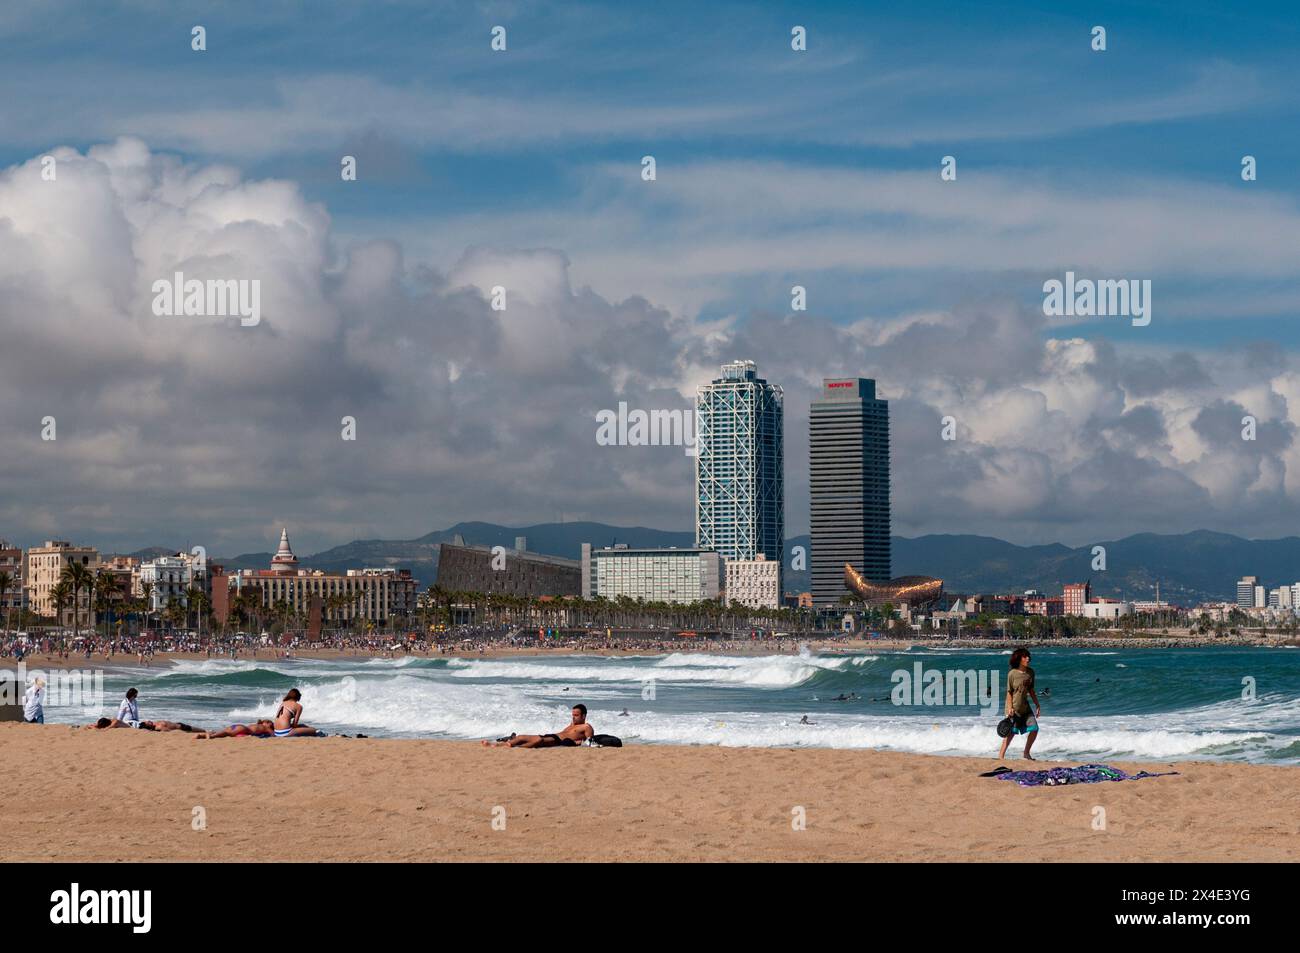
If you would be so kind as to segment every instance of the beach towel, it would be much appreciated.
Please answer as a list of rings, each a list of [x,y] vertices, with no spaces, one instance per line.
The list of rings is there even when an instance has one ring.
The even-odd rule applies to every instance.
[[[1031,771],[1011,771],[997,775],[998,780],[1011,780],[1023,787],[1097,783],[1104,781],[1121,781],[1175,775],[1179,772],[1154,773],[1143,771],[1131,775],[1124,771],[1104,764],[1088,764],[1076,767]]]

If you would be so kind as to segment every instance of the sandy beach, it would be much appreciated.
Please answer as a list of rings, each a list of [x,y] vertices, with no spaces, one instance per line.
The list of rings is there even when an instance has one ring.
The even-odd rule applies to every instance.
[[[1300,861],[1300,768],[1236,764],[1117,765],[1127,770],[1178,771],[1178,776],[1124,782],[1026,789],[1009,782],[976,777],[995,761],[856,750],[631,746],[620,749],[506,750],[459,742],[330,738],[286,741],[245,739],[201,741],[187,735],[0,723],[7,768],[0,783],[0,858],[9,861],[355,861],[514,860],[995,861],[1014,843],[1016,862],[1089,861]],[[1105,810],[1105,830],[1095,829],[1098,806]],[[807,829],[793,829],[802,807]]]

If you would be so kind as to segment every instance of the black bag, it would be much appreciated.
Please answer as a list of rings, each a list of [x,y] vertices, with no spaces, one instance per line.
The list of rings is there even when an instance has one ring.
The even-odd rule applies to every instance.
[[[592,746],[605,747],[613,747],[618,748],[622,747],[622,743],[621,739],[615,736],[606,734],[595,734],[591,739]]]

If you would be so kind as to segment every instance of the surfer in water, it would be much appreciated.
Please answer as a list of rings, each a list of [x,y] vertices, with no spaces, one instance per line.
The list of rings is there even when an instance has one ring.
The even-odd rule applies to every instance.
[[[572,722],[559,732],[540,735],[525,735],[513,734],[507,738],[501,738],[494,742],[482,741],[483,746],[534,748],[563,746],[568,747],[577,746],[594,735],[594,729],[586,721],[587,710],[585,705],[577,704],[571,710]]]
[[[1012,654],[1009,661],[1010,670],[1007,681],[1006,716],[1013,719],[1013,734],[1003,739],[998,759],[1004,758],[1013,735],[1026,735],[1026,740],[1022,758],[1032,761],[1031,750],[1038,735],[1038,716],[1040,712],[1040,703],[1034,687],[1035,673],[1029,665],[1031,654],[1026,648],[1018,648]],[[1032,714],[1030,705],[1032,699]]]

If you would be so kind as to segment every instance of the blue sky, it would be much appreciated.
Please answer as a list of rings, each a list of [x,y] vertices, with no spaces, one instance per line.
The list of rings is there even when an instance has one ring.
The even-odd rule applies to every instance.
[[[409,327],[379,311],[312,330],[341,354],[360,339],[392,333],[439,370],[436,391],[405,396],[466,415],[472,374],[512,374],[509,326],[465,354],[421,328],[446,329],[459,292],[503,272],[557,293],[533,324],[592,341],[611,326],[661,342],[663,354],[627,349],[545,366],[545,376],[587,375],[587,393],[552,397],[559,419],[625,400],[679,404],[721,359],[751,356],[787,387],[791,462],[807,450],[799,419],[821,373],[874,375],[895,405],[896,532],[979,531],[1019,540],[1083,542],[1100,530],[1081,498],[1116,505],[1103,477],[1117,465],[1088,453],[1118,453],[1156,484],[1109,519],[1109,529],[1264,531],[1300,497],[1299,397],[1291,392],[1300,242],[1300,133],[1294,77],[1300,21],[1287,4],[1128,3],[857,4],[367,3],[55,3],[0,12],[0,169],[15,170],[60,147],[82,155],[122,139],[142,143],[104,159],[139,262],[190,233],[146,238],[158,209],[178,204],[160,177],[139,211],[120,171],[173,161],[239,193],[242,213],[259,220],[262,182],[286,183],[293,195],[266,202],[287,243],[300,223],[320,255],[289,270],[311,275],[327,311],[359,271],[377,267],[402,293],[397,309],[430,312]],[[523,524],[568,515],[679,528],[690,524],[690,497],[661,487],[690,477],[684,461],[664,458],[653,486],[636,482],[646,462],[632,454],[600,474],[619,494],[496,486],[476,497],[478,480],[426,459],[392,475],[386,498],[333,524],[288,499],[227,533],[218,547],[261,546],[286,518],[313,527],[296,535],[307,549],[357,535],[398,535],[420,505],[419,531],[474,517]],[[1043,319],[1041,283],[1069,269],[1083,276],[1152,279],[1153,323],[1141,329],[1122,319]],[[953,465],[909,428],[968,405],[983,417]],[[1209,438],[1219,420],[1249,409],[1277,428],[1269,457]],[[38,201],[9,237],[34,258],[85,222],[56,223]],[[163,386],[204,378],[169,352],[118,369]],[[343,395],[360,404],[394,384],[348,351]],[[789,472],[788,528],[806,529],[804,474]],[[950,482],[971,471],[983,475],[936,506],[923,472]],[[167,451],[147,438],[127,454],[133,468]],[[102,513],[62,532],[116,533]],[[445,496],[431,507],[418,503],[421,471]],[[538,440],[561,444],[586,430],[560,423]],[[154,342],[170,333],[132,319],[121,328]],[[263,461],[247,461],[229,485],[249,489]],[[129,541],[156,540],[171,518],[164,512]],[[789,313],[791,285],[808,288],[808,314]],[[359,181],[340,181],[339,158],[357,156]],[[938,180],[942,156],[957,157],[957,181]],[[790,50],[792,26],[807,27],[808,52]],[[508,51],[489,49],[491,27],[507,27]],[[658,181],[640,180],[641,156],[656,157]],[[1244,154],[1258,159],[1259,181],[1241,181]],[[207,51],[189,49],[193,24],[207,28]],[[1044,483],[1023,502],[1003,484]],[[1092,26],[1107,28],[1107,51],[1090,49]],[[120,381],[86,382],[86,393],[101,398]],[[515,445],[530,435],[499,433],[485,445]],[[63,522],[30,518],[28,534]],[[575,442],[566,457],[584,459],[591,446]]]
[[[658,243],[711,212],[702,202],[689,211],[635,184],[640,155],[655,154],[665,181],[681,168],[710,163],[778,164],[807,172],[859,170],[935,173],[941,155],[957,156],[960,184],[986,176],[1076,197],[1141,195],[1152,183],[1265,196],[1295,209],[1300,133],[1293,73],[1300,23],[1286,4],[1106,3],[927,4],[923,16],[909,4],[515,4],[54,4],[65,13],[10,12],[1,22],[4,54],[0,77],[13,95],[1,126],[0,162],[18,162],[55,142],[83,148],[124,133],[193,159],[234,162],[249,176],[290,178],[329,209],[339,235],[350,238],[442,232],[457,218],[475,240],[545,241],[580,250],[584,220],[618,197],[626,229]],[[888,313],[988,290],[1033,301],[1039,269],[1027,268],[1022,288],[955,255],[907,269],[862,268],[727,270],[681,302],[707,317],[781,308],[782,288],[816,279],[819,313],[849,321],[865,306]],[[1149,267],[1141,274],[1162,279],[1160,317],[1138,341],[1215,346],[1245,338],[1272,337],[1287,347],[1296,276],[1267,269],[1245,280],[1203,272],[1198,260],[1181,267]],[[637,293],[627,282],[607,281],[577,263],[577,277],[610,294]],[[347,186],[336,177],[337,156],[359,154],[362,181]],[[836,221],[829,213],[791,216],[789,236]],[[1238,163],[1247,152],[1259,159],[1260,181],[1242,183]],[[809,29],[809,52],[792,53],[788,33],[796,23]],[[498,23],[508,28],[509,51],[492,53],[487,32]],[[208,52],[189,50],[189,27],[198,22],[208,29]],[[901,209],[875,222],[905,229],[914,218]],[[1107,27],[1107,52],[1089,49],[1094,24]],[[1073,329],[1124,338],[1124,330],[1104,325]],[[782,221],[764,217],[761,231],[780,238]],[[427,252],[447,256],[449,245],[433,242]],[[736,221],[732,233],[750,231],[755,221]]]

